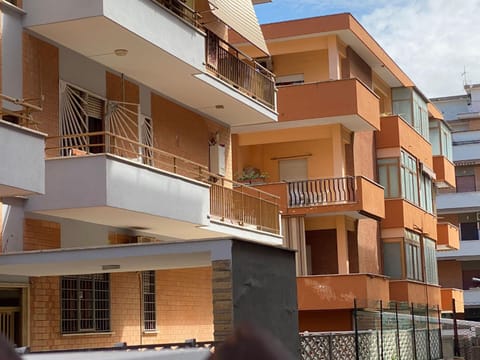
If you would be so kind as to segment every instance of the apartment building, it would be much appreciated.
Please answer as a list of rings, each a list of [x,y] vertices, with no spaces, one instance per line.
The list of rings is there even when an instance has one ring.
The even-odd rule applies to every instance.
[[[232,130],[240,126],[277,123],[276,92],[273,74],[228,43],[228,29],[235,31],[266,57],[268,51],[250,0],[214,2],[203,0],[89,0],[0,0],[1,78],[0,163],[1,239],[0,272],[0,330],[19,346],[29,346],[32,351],[108,347],[123,341],[130,345],[182,342],[194,338],[198,341],[224,340],[238,324],[248,320],[268,329],[293,351],[298,349],[298,325],[294,252],[282,247],[278,197],[232,181]]]
[[[438,283],[435,253],[437,247],[448,249],[455,246],[456,227],[437,223],[434,201],[436,188],[454,189],[453,165],[448,154],[436,151],[448,145],[449,139],[438,135],[439,129],[446,130],[441,115],[409,78],[350,14],[339,14],[263,25],[262,28],[271,57],[262,62],[277,75],[279,123],[247,124],[234,129],[233,146],[233,171],[238,178],[254,182],[257,188],[279,196],[285,245],[297,251],[296,260],[299,323],[300,331],[352,330],[354,326],[353,308],[373,310],[392,301],[432,308],[441,307],[442,297],[448,305],[453,292],[441,293]],[[254,51],[252,46],[239,40],[239,48]]]
[[[446,253],[437,253],[440,285],[463,290],[465,310],[463,317],[469,320],[480,320],[480,291],[478,291],[480,270],[480,262],[478,261],[480,253],[479,233],[480,211],[480,165],[480,84],[465,85],[466,94],[432,99],[433,103],[441,110],[446,121],[452,132],[453,146],[453,160],[455,164],[456,190],[444,191],[437,197],[437,207],[439,219],[456,225],[460,230],[460,246],[458,250]]]

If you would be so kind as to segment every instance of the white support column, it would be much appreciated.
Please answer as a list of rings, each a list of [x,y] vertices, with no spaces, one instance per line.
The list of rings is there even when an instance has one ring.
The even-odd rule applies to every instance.
[[[345,216],[336,216],[336,227],[337,247],[338,274],[349,274],[349,266],[348,243],[348,238],[346,225]]]
[[[337,36],[333,35],[328,37],[328,48],[329,70],[329,80],[339,80],[341,72],[340,71],[340,58],[338,48]]]

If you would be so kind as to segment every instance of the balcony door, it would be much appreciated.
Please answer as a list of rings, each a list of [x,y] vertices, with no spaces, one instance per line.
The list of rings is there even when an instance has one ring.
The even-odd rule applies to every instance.
[[[103,134],[104,128],[105,104],[105,100],[95,95],[65,82],[60,83],[61,98],[60,121],[61,149],[64,156],[92,153],[99,153],[104,152],[105,139]]]

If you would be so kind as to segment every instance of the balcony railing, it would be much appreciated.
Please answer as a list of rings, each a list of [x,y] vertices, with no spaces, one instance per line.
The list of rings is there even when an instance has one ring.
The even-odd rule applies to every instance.
[[[274,74],[269,71],[258,63],[234,47],[227,43],[211,32],[207,31],[206,61],[207,69],[211,71],[224,80],[248,95],[254,98],[270,108],[275,110],[275,95],[276,91]]]
[[[278,197],[254,188],[243,185],[209,172],[207,167],[189,160],[158,149],[106,131],[70,135],[49,137],[47,141],[46,153],[48,157],[59,156],[82,156],[105,153],[115,155],[142,164],[207,183],[211,186],[210,193],[210,210],[211,216],[227,223],[236,224],[247,227],[252,226],[259,230],[279,234],[279,212]],[[84,144],[80,146],[74,146],[70,144]]]
[[[328,204],[345,203],[354,203],[356,200],[356,182],[355,177],[341,177],[337,178],[331,178],[288,182],[288,207],[294,207],[315,206]]]
[[[250,57],[229,44],[207,29],[202,25],[200,20],[202,16],[196,11],[188,6],[180,0],[151,0],[156,4],[161,6],[191,25],[205,31],[207,35],[206,40],[206,63],[207,69],[242,92],[255,99],[272,109],[275,110],[276,106],[275,101],[276,92],[275,81],[275,75]]]
[[[183,2],[179,0],[151,0],[155,3],[167,9],[177,16],[179,17],[188,23],[196,27],[200,27],[201,26],[199,22],[201,15],[196,11],[188,6]]]

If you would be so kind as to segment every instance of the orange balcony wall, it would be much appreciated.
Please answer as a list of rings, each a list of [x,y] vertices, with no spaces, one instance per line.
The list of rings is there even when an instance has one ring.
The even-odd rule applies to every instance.
[[[425,236],[433,239],[437,239],[437,225],[436,218],[431,214],[414,205],[403,199],[385,199],[385,218],[381,223],[382,228],[406,228],[414,230],[419,230],[423,232]]]
[[[455,226],[450,223],[437,223],[437,250],[442,251],[457,250],[460,248],[459,231],[458,227]]]
[[[349,274],[345,275],[324,275],[297,277],[297,285],[298,307],[299,311],[306,310],[329,310],[350,309],[354,309],[354,299],[357,299],[357,303],[358,307],[367,307],[375,305],[377,301],[381,300],[386,303],[389,301],[389,282],[387,278],[381,275],[365,274]]]
[[[341,80],[284,86],[278,88],[278,105],[279,121],[288,121],[314,119],[323,119],[325,124],[341,123],[347,128],[353,131],[370,130],[380,130],[379,109],[379,101],[377,95],[365,85],[357,79],[347,79]]]
[[[436,183],[438,187],[447,188],[445,187],[456,188],[455,168],[454,164],[449,160],[445,157],[441,155],[436,155],[438,156],[433,156],[433,169],[436,175]]]
[[[393,301],[404,302],[418,304],[427,304],[431,307],[441,306],[441,299],[440,286],[436,285],[432,285],[410,280],[390,280],[389,286],[390,290],[390,300]]]
[[[464,303],[463,290],[451,288],[441,288],[441,301],[442,303],[441,308],[442,312],[453,312],[453,300],[455,300],[455,307],[456,313],[464,313]]]
[[[432,149],[430,143],[426,140],[411,126],[398,115],[394,115],[392,116],[382,117],[380,122],[381,124],[381,131],[376,133],[376,145],[377,149],[390,148],[403,148],[429,167],[433,168],[432,153]]]
[[[384,196],[384,191],[382,186],[362,176],[356,177],[332,178],[307,180],[292,182],[283,182],[266,184],[257,186],[259,189],[280,197],[280,209],[284,215],[326,214],[343,213],[348,213],[353,217],[360,217],[367,216],[380,219],[385,217]]]

